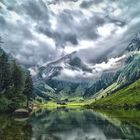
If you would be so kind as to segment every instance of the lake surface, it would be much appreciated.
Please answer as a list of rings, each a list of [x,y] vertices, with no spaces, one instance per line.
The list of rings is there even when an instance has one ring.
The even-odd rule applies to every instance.
[[[58,108],[60,109],[46,110],[40,110],[34,113],[26,120],[17,119],[9,115],[0,115],[0,140],[122,140],[140,140],[140,111],[135,110],[123,111],[124,110],[118,111],[96,111],[84,109],[74,109]]]

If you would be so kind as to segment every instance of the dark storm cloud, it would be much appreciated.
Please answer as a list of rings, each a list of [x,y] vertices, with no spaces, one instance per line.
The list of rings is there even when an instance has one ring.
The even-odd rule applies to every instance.
[[[105,23],[103,22],[105,22],[103,17],[101,16],[96,16],[96,14],[95,14],[91,17],[89,19],[79,10],[73,11],[75,10],[64,10],[64,11],[60,13],[61,14],[57,17],[58,23],[58,27],[61,27],[62,26],[64,31],[68,29],[70,29],[69,33],[70,32],[71,32],[75,33],[78,38],[89,39],[93,39],[93,40],[98,38],[99,36],[96,29],[98,28],[96,27]],[[77,18],[82,17],[79,19]],[[76,21],[79,20],[79,22]]]
[[[139,0],[134,1],[130,0],[111,0],[66,0],[33,0],[1,0],[0,5],[0,35],[3,37],[5,50],[13,54],[22,64],[27,65],[31,65],[42,64],[61,56],[65,52],[61,51],[66,48],[71,46],[79,49],[77,54],[82,58],[96,63],[97,59],[99,62],[121,54],[133,36],[140,30],[139,26],[140,22],[140,9],[139,11],[140,4]],[[88,44],[84,44],[85,46],[85,50],[80,50],[80,46],[82,41],[87,41],[93,42],[93,46],[88,46]]]
[[[105,24],[106,23],[113,23],[117,25],[115,26],[124,26],[125,24],[125,22],[117,19],[112,19],[111,17],[103,15],[103,14],[96,13],[91,16],[88,20],[86,16],[85,18],[84,15],[80,10],[63,10],[57,17],[57,26],[55,30],[53,30],[49,27],[46,27],[45,24],[42,26],[39,25],[38,30],[48,36],[54,39],[57,45],[62,47],[68,42],[73,43],[71,44],[76,45],[78,44],[78,40],[85,39],[97,40],[100,36],[97,31],[98,26],[101,26]],[[83,18],[77,20],[81,21],[78,23],[76,19],[80,17],[82,17]]]
[[[49,37],[53,38],[55,40],[56,44],[57,45],[61,47],[63,47],[63,44],[64,46],[66,42],[69,42],[73,44],[73,45],[77,45],[78,43],[77,36],[75,34],[69,33],[64,33],[51,30],[47,28],[45,29],[40,27],[39,30],[41,32]]]
[[[90,39],[95,40],[100,37],[99,36],[97,32],[97,26],[100,26],[104,24],[105,22],[104,18],[102,16],[98,16],[94,15],[89,19],[85,18],[79,19],[81,20],[78,24],[77,19],[77,18],[82,16],[84,17],[83,13],[80,11],[65,10],[59,14],[57,18],[57,28],[54,30],[50,29],[52,28],[45,27],[45,24],[43,27],[39,25],[38,30],[48,36],[54,39],[57,45],[61,46],[65,45],[66,42],[69,42],[73,44],[73,45],[77,45],[78,44],[78,40],[85,39]],[[76,19],[74,19],[73,15],[75,15]]]
[[[49,17],[48,13],[48,9],[46,5],[40,0],[41,1],[29,1],[29,2],[22,5],[22,6],[24,9],[25,13],[35,20],[36,21],[41,21],[39,20],[43,21],[42,20],[44,21],[48,21]]]
[[[46,2],[49,4],[56,4],[64,2],[77,2],[79,0],[51,0]]]
[[[39,25],[38,30],[48,36],[54,39],[57,45],[62,47],[68,42],[72,43],[73,45],[77,45],[78,43],[78,39],[92,39],[94,40],[98,38],[99,36],[96,29],[98,25],[100,25],[104,24],[104,20],[102,17],[94,16],[93,17],[89,19],[83,18],[81,22],[77,23],[76,19],[73,18],[73,14],[77,17],[84,16],[82,12],[81,14],[81,11],[77,11],[65,10],[59,14],[57,18],[57,28],[54,30],[48,27],[42,26]]]
[[[104,0],[87,0],[83,1],[80,5],[80,7],[84,8],[88,8],[92,6],[94,3],[96,5],[102,2]]]
[[[116,24],[116,26],[118,26],[122,27],[126,25],[127,23],[124,21],[118,19],[114,19],[108,16],[107,17],[108,21],[112,23]]]

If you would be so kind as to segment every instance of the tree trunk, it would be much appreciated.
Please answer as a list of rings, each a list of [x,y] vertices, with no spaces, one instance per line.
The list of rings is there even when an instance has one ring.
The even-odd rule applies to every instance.
[[[29,97],[27,95],[27,109],[29,109]]]

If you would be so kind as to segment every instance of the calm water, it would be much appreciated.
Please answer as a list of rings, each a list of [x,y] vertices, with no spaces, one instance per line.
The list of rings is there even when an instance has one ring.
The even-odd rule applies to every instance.
[[[56,109],[52,110],[41,110],[36,112],[27,120],[21,120],[11,117],[13,116],[7,115],[0,115],[0,140],[109,140],[107,139],[116,140],[122,140],[120,139],[127,140],[140,140],[140,111],[133,110],[131,111],[113,111],[109,112],[105,111],[99,112],[90,110],[76,109]]]

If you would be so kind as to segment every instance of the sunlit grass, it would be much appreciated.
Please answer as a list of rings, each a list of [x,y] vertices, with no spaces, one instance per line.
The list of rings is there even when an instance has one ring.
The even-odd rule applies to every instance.
[[[134,107],[140,103],[140,80],[137,80],[136,82],[120,90],[109,96],[108,96],[96,101],[97,102],[94,102],[88,106],[96,106],[94,105],[99,106],[97,105],[102,106],[111,106],[109,107],[113,106],[111,107],[115,106],[119,106],[122,107],[126,105],[132,107]]]
[[[85,102],[67,102],[67,103],[63,105],[59,104],[57,104],[57,102],[52,101],[48,101],[50,102],[38,103],[38,108],[51,108],[49,109],[53,108],[51,109],[56,108],[63,107],[70,108],[74,108],[83,107],[85,104]]]

